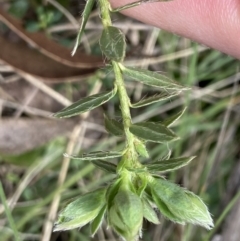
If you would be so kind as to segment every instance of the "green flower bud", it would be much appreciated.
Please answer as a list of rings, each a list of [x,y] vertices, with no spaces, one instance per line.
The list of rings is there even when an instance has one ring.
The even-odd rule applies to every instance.
[[[121,188],[113,200],[112,204],[108,210],[108,221],[110,226],[121,236],[128,241],[132,241],[136,239],[141,231],[142,224],[143,220],[143,206],[140,198],[134,193],[129,190],[125,190]]]
[[[153,199],[161,213],[168,219],[175,222],[182,224],[187,222],[203,226],[207,229],[211,229],[214,225],[210,214],[206,206],[203,202],[198,196],[193,193],[182,188],[175,184],[161,178],[155,178],[153,182],[150,185],[152,196]]]
[[[84,195],[67,205],[59,215],[57,222],[56,222],[54,227],[54,231],[68,230],[81,227],[92,221],[99,213],[103,207],[105,203],[105,194],[106,190],[104,189],[99,189],[95,191],[88,193]]]

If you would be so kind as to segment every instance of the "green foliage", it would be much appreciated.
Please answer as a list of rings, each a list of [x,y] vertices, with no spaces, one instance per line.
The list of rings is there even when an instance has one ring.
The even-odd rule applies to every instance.
[[[109,116],[104,115],[104,120],[105,128],[107,131],[109,133],[116,136],[122,136],[124,135],[124,131],[123,124],[114,119],[107,117]]]
[[[189,164],[191,160],[192,160],[196,157],[181,157],[183,158],[179,158],[163,160],[149,164],[146,165],[147,169],[151,172],[167,172],[176,170],[180,168]]]
[[[111,99],[116,93],[116,87],[111,91],[93,95],[88,97],[86,97],[74,103],[66,108],[54,114],[54,117],[63,118],[72,117],[91,110],[96,108],[96,107],[100,106],[104,103]]]
[[[91,12],[95,2],[95,0],[89,0],[85,2],[87,3],[86,4],[84,10],[82,14],[82,19],[79,31],[78,33],[76,42],[74,48],[72,52],[72,54],[73,56],[76,52],[80,42],[83,34],[84,32],[85,27]]]
[[[173,93],[167,92],[162,92],[161,94],[157,94],[148,98],[144,98],[138,102],[133,104],[131,104],[132,109],[133,108],[137,108],[145,106],[158,102],[166,100],[171,98],[179,94],[178,92],[171,92]]]
[[[138,124],[131,125],[129,129],[131,133],[142,139],[146,141],[161,143],[173,141],[177,140],[178,138],[172,131],[165,126],[159,123],[151,122],[144,122],[140,123],[136,123]]]
[[[102,209],[100,211],[96,218],[95,218],[91,224],[91,232],[92,236],[94,236],[96,232],[97,232],[101,225],[104,218],[104,217],[106,210],[106,205],[104,205]]]
[[[117,62],[121,62],[124,58],[125,57],[126,45],[123,33],[117,28],[112,26],[107,26],[103,31],[101,36],[99,44],[100,44],[100,47],[103,53],[108,59],[113,60]]]
[[[186,109],[185,107],[183,110],[172,116],[168,118],[161,122],[161,124],[162,124],[168,127],[170,126],[178,120],[184,113]]]
[[[113,173],[115,174],[117,169],[117,166],[114,164],[106,161],[100,160],[92,160],[91,163],[95,165],[97,167],[103,170],[108,172]]]
[[[175,90],[179,91],[184,90],[190,89],[188,88],[183,86],[173,81],[169,78],[164,75],[158,73],[143,69],[131,67],[126,67],[122,65],[120,65],[122,71],[124,75],[142,83],[146,85],[159,88],[163,90],[164,91]]]
[[[155,173],[173,171],[188,164],[195,157],[172,158],[144,165],[140,161],[139,156],[146,158],[150,157],[145,142],[166,143],[180,139],[169,127],[183,115],[185,109],[161,122],[142,122],[133,124],[130,108],[137,108],[168,99],[188,89],[180,84],[161,74],[143,69],[123,66],[123,62],[126,52],[126,46],[124,34],[117,28],[112,26],[108,0],[99,0],[100,11],[104,29],[100,38],[99,44],[103,54],[109,60],[109,64],[115,75],[115,88],[111,91],[87,97],[56,113],[55,117],[61,118],[74,116],[93,109],[107,102],[116,94],[119,98],[122,117],[122,122],[104,115],[105,129],[111,134],[125,137],[125,149],[121,152],[112,151],[108,152],[94,152],[78,156],[64,155],[81,161],[88,161],[104,170],[115,174],[114,181],[97,191],[86,194],[68,205],[60,214],[55,227],[58,231],[80,227],[92,221],[91,231],[94,236],[105,216],[110,227],[125,240],[130,241],[137,240],[140,235],[144,218],[155,224],[159,224],[159,219],[153,207],[157,206],[161,214],[168,219],[179,224],[191,223],[200,225],[208,229],[213,227],[212,219],[206,206],[198,196],[164,179]],[[128,77],[141,83],[161,90],[161,93],[135,103],[131,105],[124,82],[123,76]],[[83,20],[74,51],[82,34],[92,7],[93,1],[88,0],[84,12]],[[121,7],[120,10],[141,4],[148,1],[141,1]],[[116,165],[103,160],[121,158]]]
[[[151,205],[147,199],[144,199],[142,200],[143,204],[143,214],[144,218],[148,220],[148,221],[153,223],[156,224],[160,224],[160,222],[156,213]]]
[[[66,154],[63,154],[67,157],[71,157],[69,158],[76,159],[82,161],[91,161],[101,159],[110,159],[118,157],[120,157],[124,154],[121,152],[109,152],[97,151],[95,152],[90,153],[86,154],[82,154],[81,156],[74,156]]]

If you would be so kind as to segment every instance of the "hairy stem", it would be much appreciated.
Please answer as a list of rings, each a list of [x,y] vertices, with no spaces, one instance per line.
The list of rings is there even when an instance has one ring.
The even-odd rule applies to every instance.
[[[121,163],[120,166],[131,165],[130,163],[125,163],[131,161],[134,163],[136,159],[136,154],[134,144],[134,137],[129,130],[129,128],[131,124],[131,116],[129,104],[129,98],[126,89],[121,71],[118,62],[112,61],[111,61],[113,68],[113,69],[115,76],[115,82],[117,86],[118,90],[118,94],[120,102],[120,106],[123,120],[123,124],[126,138],[127,146],[127,150],[125,158],[123,158]],[[110,14],[110,6],[108,0],[99,0],[102,22],[105,28],[106,28],[113,25],[112,24]],[[111,41],[110,38],[109,41]]]
[[[124,83],[124,81],[118,63],[114,61],[112,61],[113,68],[115,75],[116,79],[115,82],[118,88],[118,94],[120,102],[121,112],[122,112],[123,124],[126,137],[128,144],[128,145],[130,148],[133,144],[133,135],[130,133],[129,128],[131,124],[131,117],[129,105],[129,100]]]

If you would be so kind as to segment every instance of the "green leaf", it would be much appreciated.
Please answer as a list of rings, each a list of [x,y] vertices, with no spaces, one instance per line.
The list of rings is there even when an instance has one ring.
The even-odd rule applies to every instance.
[[[187,165],[191,161],[196,157],[194,156],[192,157],[184,157],[172,159],[157,161],[159,162],[154,162],[150,164],[146,165],[147,169],[151,172],[167,172],[179,169],[180,168]]]
[[[174,123],[179,119],[181,118],[181,117],[184,113],[187,108],[184,108],[183,110],[172,116],[168,118],[161,122],[161,124],[162,124],[168,127],[172,125]]]
[[[78,160],[83,161],[89,161],[105,159],[112,159],[118,157],[120,157],[125,153],[121,152],[117,152],[105,151],[107,152],[101,151],[96,151],[91,153],[83,154],[80,156],[69,155],[66,153],[65,152],[64,156],[67,157]]]
[[[106,189],[102,188],[84,195],[67,205],[60,213],[57,221],[54,226],[54,231],[68,230],[81,227],[92,221],[99,213],[105,203],[105,197]]]
[[[105,56],[109,59],[117,62],[121,62],[124,58],[125,57],[126,45],[124,34],[117,28],[112,26],[108,26],[110,27],[106,27],[103,31],[100,40],[100,47]]]
[[[117,88],[115,87],[112,91],[108,92],[104,92],[99,94],[92,95],[84,98],[76,102],[60,111],[54,114],[54,117],[63,118],[65,118],[78,115],[85,112],[89,111],[105,103],[109,100],[116,94]]]
[[[124,131],[123,124],[114,119],[108,118],[108,116],[104,115],[104,120],[105,128],[107,131],[108,132],[113,135],[118,136],[122,136],[124,135]]]
[[[136,103],[132,104],[131,105],[132,108],[137,108],[149,105],[153,103],[154,103],[166,100],[167,99],[169,99],[179,94],[181,92],[174,92],[170,93],[166,92],[162,92],[161,94],[157,94],[151,97],[143,99]]]
[[[114,198],[118,192],[118,191],[120,187],[121,182],[121,178],[117,178],[119,179],[116,179],[113,183],[108,186],[106,194],[107,205],[109,208],[112,204]]]
[[[145,143],[142,143],[144,142],[136,138],[134,140],[134,145],[137,152],[140,156],[148,158],[149,156]]]
[[[144,218],[148,220],[148,221],[153,223],[156,224],[160,224],[159,218],[158,217],[156,213],[152,207],[151,205],[146,198],[143,198],[143,212]]]
[[[82,14],[82,19],[79,31],[77,37],[76,42],[74,48],[72,52],[72,56],[73,55],[75,54],[78,47],[80,43],[83,33],[84,30],[89,17],[92,10],[93,6],[95,2],[95,0],[87,0],[86,3],[84,10]]]
[[[163,216],[167,219],[174,222],[184,225],[185,224],[184,220],[180,217],[175,216],[169,209],[167,205],[153,192],[152,193],[152,197],[154,202]]]
[[[93,221],[91,224],[91,230],[92,238],[98,230],[102,223],[104,216],[104,215],[106,211],[107,206],[105,204],[97,216]]]
[[[117,168],[118,167],[114,164],[106,161],[100,160],[95,160],[91,161],[94,165],[105,171],[112,173],[114,173],[115,175]]]
[[[160,211],[169,219],[175,222],[181,223],[187,222],[203,226],[207,229],[211,229],[214,225],[210,214],[206,206],[203,202],[198,196],[193,193],[182,188],[177,185],[166,180],[161,178],[155,178],[153,182],[150,184],[151,188],[152,196]]]
[[[176,90],[178,91],[190,89],[188,88],[183,86],[173,81],[167,77],[161,74],[147,70],[138,68],[130,67],[126,67],[121,64],[122,65],[119,65],[124,75],[142,83],[150,86],[157,87],[166,91],[171,90]]]
[[[146,140],[144,141],[149,141],[154,142],[161,143],[173,141],[179,139],[172,131],[165,126],[159,123],[149,122],[141,122],[143,123],[138,123],[130,126],[129,131],[130,129],[130,132],[140,138]]]
[[[128,190],[122,189],[121,188],[115,197],[110,208],[109,206],[108,213],[109,225],[121,236],[125,239],[130,241],[131,240],[135,240],[137,237],[141,229],[143,220],[143,206],[140,198],[134,193]]]

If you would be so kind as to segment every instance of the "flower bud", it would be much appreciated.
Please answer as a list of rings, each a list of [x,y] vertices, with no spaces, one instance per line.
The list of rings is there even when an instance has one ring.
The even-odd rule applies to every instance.
[[[81,227],[92,221],[99,213],[105,203],[105,194],[106,190],[104,189],[99,189],[95,191],[88,193],[84,195],[67,205],[65,209],[60,213],[57,221],[54,226],[54,231],[68,230]]]
[[[109,225],[121,236],[127,241],[131,241],[135,240],[138,236],[141,230],[143,218],[143,206],[140,198],[134,193],[128,190],[121,188],[120,189],[114,198],[112,204],[108,210],[108,217]]]
[[[206,206],[203,202],[198,196],[193,193],[182,188],[177,185],[166,180],[161,178],[155,178],[150,185],[152,196],[153,199],[161,213],[168,219],[174,222],[178,223],[183,224],[187,222],[200,225],[207,229],[211,229],[214,225],[212,219],[208,210]]]

